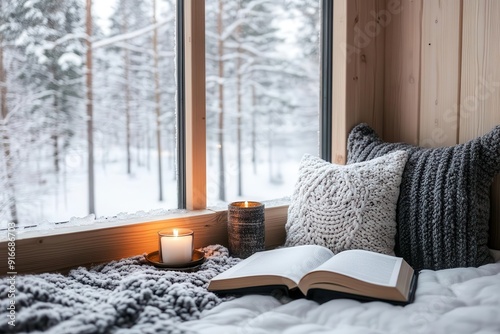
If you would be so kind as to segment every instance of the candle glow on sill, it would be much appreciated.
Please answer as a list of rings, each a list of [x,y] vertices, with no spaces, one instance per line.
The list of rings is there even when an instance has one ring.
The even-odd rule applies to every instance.
[[[173,233],[174,237],[178,237],[178,230],[177,229],[173,229]]]
[[[245,201],[244,207],[248,207],[248,201]]]

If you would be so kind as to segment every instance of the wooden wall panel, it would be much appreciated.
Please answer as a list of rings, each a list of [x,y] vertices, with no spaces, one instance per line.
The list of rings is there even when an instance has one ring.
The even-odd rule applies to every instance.
[[[385,45],[385,62],[383,136],[385,140],[393,142],[402,141],[413,144],[418,144],[419,135],[420,85],[420,59],[422,0],[386,0],[386,9],[391,15],[390,23],[386,26]]]
[[[385,25],[383,20],[387,17],[385,7],[385,0],[335,0],[334,5],[333,78],[333,108],[332,122],[333,130],[332,161],[341,164],[346,162],[346,150],[347,136],[352,127],[361,122],[367,122],[381,133],[383,124],[384,54]]]
[[[349,130],[359,122],[367,122],[376,130],[381,134],[383,123],[383,98],[384,86],[383,82],[384,72],[384,44],[385,36],[384,25],[386,13],[385,6],[385,1],[375,0],[359,0],[355,1],[350,1],[350,18],[353,19],[353,38],[352,43],[356,50],[352,57],[348,59],[350,72],[353,76],[346,79],[351,82],[351,90],[347,91],[348,101],[352,102],[348,117],[347,124]]]
[[[386,0],[386,9],[400,5],[402,14],[393,16],[385,31],[385,78],[383,132],[384,139],[391,142],[402,141],[423,146],[434,147],[451,145],[464,142],[488,132],[495,125],[500,124],[500,0]],[[490,236],[490,247],[500,249],[500,177],[497,177],[492,188]]]
[[[460,142],[464,142],[487,132],[496,124],[500,124],[500,113],[499,109],[500,103],[500,1],[494,0],[464,0],[462,66],[461,71],[462,79],[461,84],[460,125]]]
[[[457,144],[458,136],[458,111],[460,88],[461,31],[461,14],[462,0],[424,0],[422,14],[421,60],[420,129],[419,145],[428,147],[451,146]]]
[[[461,96],[459,126],[459,141],[464,142],[490,131],[494,125],[500,124],[500,0],[464,0],[463,17],[463,38],[461,78]],[[498,176],[493,187],[491,206],[492,212],[492,218],[490,226],[490,246],[500,250],[500,181]]]

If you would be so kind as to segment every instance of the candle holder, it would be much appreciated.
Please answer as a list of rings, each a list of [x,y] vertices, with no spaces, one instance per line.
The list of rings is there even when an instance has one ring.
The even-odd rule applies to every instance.
[[[245,201],[229,203],[228,210],[228,235],[229,251],[232,256],[242,258],[246,258],[254,253],[265,249],[265,233],[264,204],[257,202]]]
[[[145,257],[147,262],[152,265],[158,268],[166,270],[176,271],[193,272],[199,269],[200,265],[204,263],[205,259],[204,255],[204,251],[195,249],[193,252],[192,257],[190,262],[176,265],[172,264],[166,264],[160,261],[159,250],[157,250],[147,254]]]
[[[166,229],[158,232],[159,242],[159,258],[160,262],[169,265],[175,265],[186,264],[192,261],[194,234],[192,230],[180,228],[178,229]]]

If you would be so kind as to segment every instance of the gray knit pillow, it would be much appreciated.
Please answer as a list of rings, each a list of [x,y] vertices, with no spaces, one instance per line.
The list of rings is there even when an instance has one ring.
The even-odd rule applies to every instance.
[[[300,163],[299,175],[288,211],[288,219],[286,225],[286,246],[292,246],[308,244],[322,245],[330,249],[335,253],[349,249],[363,249],[386,254],[394,254],[394,248],[396,228],[396,206],[402,174],[408,157],[406,152],[398,151],[370,161],[346,166],[332,164],[313,156],[305,155]]]
[[[348,140],[348,163],[357,163],[385,155],[396,150],[406,150],[409,156],[403,176],[397,214],[398,231],[396,241],[396,254],[402,256],[416,269],[438,269],[482,265],[492,261],[487,245],[490,202],[489,198],[490,188],[494,174],[500,171],[500,126],[496,127],[490,132],[469,142],[451,147],[435,148],[422,148],[403,143],[384,143],[368,125],[360,124],[351,131]]]

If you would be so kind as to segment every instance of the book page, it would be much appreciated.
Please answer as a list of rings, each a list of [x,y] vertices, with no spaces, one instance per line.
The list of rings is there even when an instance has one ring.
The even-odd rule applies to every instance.
[[[333,252],[324,247],[311,245],[300,246],[276,249],[268,251],[259,252],[242,261],[233,267],[215,277],[214,280],[263,275],[272,275],[286,277],[297,283],[304,274],[315,268],[333,256]]]
[[[339,253],[326,262],[319,266],[315,271],[320,270],[331,271],[355,278],[371,283],[386,286],[396,286],[397,282],[397,278],[401,267],[402,259],[396,257],[367,251],[361,250],[350,250]]]

